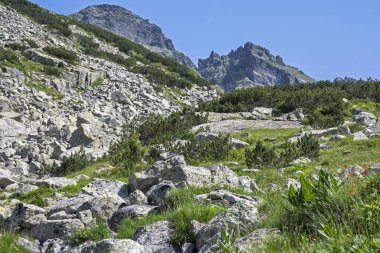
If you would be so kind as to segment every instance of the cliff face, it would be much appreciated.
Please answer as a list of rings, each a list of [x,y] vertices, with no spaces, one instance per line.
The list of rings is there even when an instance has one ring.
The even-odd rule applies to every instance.
[[[153,51],[158,53],[165,57],[167,57],[175,60],[182,64],[195,69],[196,67],[190,59],[190,58],[175,49],[173,42],[164,35],[160,27],[149,22],[148,20],[144,19],[128,10],[120,6],[108,5],[98,5],[94,6],[90,6],[70,16],[83,22],[97,26],[112,32],[118,35],[129,39],[139,44],[141,44]]]
[[[232,51],[227,55],[221,56],[214,52],[212,52],[209,58],[199,60],[198,68],[201,75],[212,83],[219,85],[227,91],[242,87],[246,87],[262,85],[274,85],[297,84],[310,82],[314,82],[315,80],[296,68],[285,64],[280,56],[275,56],[271,54],[269,50],[251,43],[246,43],[243,47],[239,47],[236,51]]]

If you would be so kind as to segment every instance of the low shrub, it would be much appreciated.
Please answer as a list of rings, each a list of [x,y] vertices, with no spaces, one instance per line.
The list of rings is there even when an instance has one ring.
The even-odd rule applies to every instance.
[[[0,48],[0,62],[8,62],[17,65],[21,65],[20,60],[17,54],[10,50],[4,48]]]
[[[44,73],[48,75],[53,76],[60,77],[62,75],[63,69],[63,68],[48,66],[45,65],[42,71]]]
[[[75,64],[79,61],[79,57],[77,56],[75,52],[63,48],[53,47],[44,47],[43,50],[44,51],[49,54],[53,56],[57,57],[66,61],[71,64]]]
[[[161,144],[169,141],[190,139],[194,136],[189,130],[194,126],[206,123],[208,117],[198,114],[192,110],[188,109],[184,109],[181,111],[175,112],[164,118],[162,115],[152,115],[140,125],[136,131],[139,135],[141,141],[144,145],[148,145]]]
[[[75,172],[83,169],[91,164],[92,162],[89,156],[85,151],[83,145],[78,152],[69,157],[65,157],[62,161],[60,165],[59,165],[55,163],[52,165],[43,165],[39,170],[37,173],[40,175],[62,176],[66,176],[67,174]]]
[[[109,238],[110,234],[110,232],[106,224],[104,222],[93,227],[87,228],[82,229],[75,231],[75,233],[70,237],[69,242],[71,245],[76,246],[81,244],[87,241],[92,241],[96,242]]]
[[[231,139],[229,135],[224,135],[220,134],[216,139],[209,141],[201,141],[194,138],[190,139],[185,145],[179,144],[171,147],[168,149],[172,152],[184,155],[187,162],[193,163],[205,161],[218,161],[228,158],[229,152],[233,149],[233,145],[231,144],[230,139]]]
[[[120,138],[118,142],[111,146],[109,150],[109,158],[112,164],[123,167],[127,174],[133,172],[136,167],[144,158],[147,150],[141,143],[136,132],[129,133],[126,129],[123,134]]]
[[[302,137],[295,143],[287,142],[282,146],[277,147],[267,146],[260,140],[258,141],[253,149],[246,149],[245,154],[246,163],[248,167],[268,168],[271,167],[287,166],[291,162],[296,159],[300,157],[306,157],[312,159],[317,158],[319,155],[320,148],[318,140],[314,137],[308,134],[307,134]],[[278,152],[279,149],[282,152]]]
[[[323,129],[327,128],[334,127],[341,125],[344,123],[344,114],[345,106],[343,102],[336,102],[338,103],[334,103],[327,105],[321,107],[321,108],[314,110],[308,112],[307,115],[306,119],[307,119],[306,123],[318,129]]]
[[[277,164],[278,158],[275,147],[271,147],[265,146],[261,140],[259,140],[253,149],[246,149],[245,154],[246,163],[248,167],[252,167],[254,166],[260,168],[267,167],[271,167]]]
[[[86,36],[79,34],[75,34],[74,38],[75,38],[78,43],[83,47],[86,48],[90,48],[97,49],[99,48],[99,44],[95,42],[94,41],[91,37]]]
[[[30,39],[23,39],[22,41],[27,43],[29,46],[29,47],[34,48],[38,48],[39,46],[34,40]]]

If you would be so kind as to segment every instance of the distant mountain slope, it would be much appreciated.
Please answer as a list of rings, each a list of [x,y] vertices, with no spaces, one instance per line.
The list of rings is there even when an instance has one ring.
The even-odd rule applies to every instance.
[[[195,69],[196,67],[189,57],[176,50],[173,43],[170,39],[166,38],[161,29],[161,28],[155,25],[126,9],[119,6],[103,4],[101,5],[90,6],[70,16],[83,22],[97,26],[112,32],[118,35],[129,39],[137,43],[145,46],[151,50],[171,59],[173,59],[182,64]]]
[[[261,85],[274,85],[297,84],[310,82],[314,82],[315,80],[296,68],[285,64],[280,56],[275,56],[271,54],[269,50],[251,43],[246,43],[244,47],[240,47],[236,50],[231,52],[225,56],[221,56],[214,52],[212,52],[209,58],[203,60],[199,60],[198,69],[200,74],[212,83],[219,85],[226,90],[232,90],[241,87],[247,87]]]

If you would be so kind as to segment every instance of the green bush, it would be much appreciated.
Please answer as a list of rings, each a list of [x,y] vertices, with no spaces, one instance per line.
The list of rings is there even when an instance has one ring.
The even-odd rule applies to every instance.
[[[5,48],[0,48],[0,62],[6,62],[11,63],[17,65],[21,65],[20,59],[19,59],[18,55],[10,50],[4,49]]]
[[[267,167],[271,167],[277,164],[278,160],[278,158],[276,152],[276,148],[272,147],[265,146],[261,140],[259,140],[253,149],[246,149],[245,153],[246,163],[248,167],[256,167],[260,168]]]
[[[343,103],[344,102],[336,102],[338,103],[333,103],[322,107],[316,110],[310,111],[307,116],[307,123],[315,128],[322,129],[333,127],[335,127],[343,124],[344,122],[344,111],[345,107]]]
[[[53,47],[44,47],[43,50],[44,51],[49,54],[53,56],[57,57],[66,61],[71,64],[76,64],[79,60],[79,59],[75,52],[63,48]]]
[[[194,126],[206,123],[208,117],[200,115],[189,109],[185,109],[179,112],[175,112],[164,118],[162,115],[152,115],[139,126],[137,130],[136,130],[139,136],[141,141],[144,145],[148,145],[161,144],[169,141],[173,141],[179,139],[190,139],[194,136],[189,130]]]
[[[184,155],[186,161],[191,163],[205,161],[219,161],[227,158],[229,154],[233,147],[230,141],[230,135],[219,135],[216,139],[209,141],[201,141],[194,138],[190,140],[184,145],[179,144],[174,146],[170,147],[170,151],[176,153]]]
[[[110,232],[106,224],[105,223],[101,223],[101,224],[94,226],[95,227],[86,228],[75,231],[75,233],[70,237],[69,242],[71,245],[76,246],[81,244],[87,241],[92,241],[96,242],[109,238],[110,234]]]
[[[320,148],[318,140],[314,137],[308,134],[307,134],[302,137],[295,143],[290,142],[286,142],[283,146],[276,147],[272,147],[266,146],[260,139],[256,144],[256,146],[252,149],[246,149],[245,154],[246,163],[248,167],[268,168],[273,167],[287,166],[291,162],[296,159],[300,157],[306,157],[312,159],[317,158],[319,155]],[[281,150],[278,155],[277,150]]]
[[[79,34],[75,34],[74,38],[75,38],[82,47],[86,48],[90,48],[97,49],[99,48],[99,44],[95,42],[94,41],[91,37],[86,36]]]
[[[34,40],[30,39],[23,39],[22,41],[27,43],[29,46],[29,47],[34,48],[36,48],[40,47],[38,45]]]
[[[21,51],[21,52],[25,51],[28,47],[22,44],[18,43],[14,43],[6,45],[7,48],[9,48],[14,51]]]
[[[127,174],[133,172],[137,165],[142,162],[145,156],[147,150],[141,143],[136,132],[129,133],[126,129],[121,137],[118,142],[111,146],[109,152],[109,158],[112,164],[123,167]]]
[[[58,165],[55,163],[52,165],[43,165],[38,172],[39,175],[64,176],[68,175],[70,173],[78,171],[83,169],[88,166],[92,163],[89,156],[85,151],[83,145],[78,152],[69,157],[65,157],[62,161],[60,165]]]
[[[44,66],[43,70],[41,71],[44,73],[48,75],[53,76],[59,77],[61,76],[64,69],[63,68],[48,66]]]

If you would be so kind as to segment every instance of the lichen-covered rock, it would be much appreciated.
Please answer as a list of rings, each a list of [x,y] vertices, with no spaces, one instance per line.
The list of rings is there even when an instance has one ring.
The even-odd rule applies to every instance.
[[[136,242],[132,240],[127,239],[123,240],[110,239],[106,239],[99,242],[84,246],[85,247],[80,247],[81,249],[77,252],[82,253],[122,253],[120,252],[127,253],[152,253],[150,250]]]
[[[46,212],[44,209],[34,205],[22,203],[18,203],[12,212],[11,216],[6,220],[6,228],[10,230],[17,230],[21,232],[26,232],[30,230],[40,223],[46,220]]]
[[[176,251],[171,241],[171,237],[174,231],[170,225],[168,221],[161,221],[148,225],[144,226],[138,229],[132,239],[136,241],[143,246],[154,253],[159,253],[163,252],[168,253],[175,253]]]
[[[129,203],[132,205],[137,204],[135,205],[139,205],[148,204],[148,200],[145,194],[141,191],[137,189],[138,190],[136,190],[130,194],[128,200],[129,198]]]
[[[235,242],[235,246],[238,251],[239,252],[246,253],[253,252],[253,247],[263,243],[264,241],[279,235],[280,231],[277,229],[267,229],[263,228],[265,229],[260,229],[256,230],[248,235],[244,237],[240,238]]]
[[[115,231],[117,231],[118,227],[125,218],[138,218],[147,216],[152,213],[158,211],[158,207],[156,206],[144,205],[129,205],[131,206],[126,206],[122,207],[113,214],[113,216],[109,219],[108,223],[111,229]]]
[[[95,217],[98,217],[104,220],[109,220],[112,216],[121,206],[126,205],[126,202],[119,196],[112,193],[106,193],[104,194],[95,196],[94,198],[87,202],[82,205],[79,209],[80,210],[90,210]]]
[[[20,246],[26,249],[28,253],[41,253],[41,251],[38,240],[33,242],[21,237],[20,237],[15,241],[16,245]]]
[[[110,180],[102,179],[95,178],[94,181],[82,189],[82,193],[84,193],[88,194],[92,196],[96,196],[104,194],[112,194],[117,195],[125,200],[128,196],[128,185],[122,182],[114,180]]]
[[[50,215],[54,213],[56,213],[60,211],[64,211],[68,214],[74,214],[78,211],[80,207],[86,203],[91,201],[94,197],[87,194],[80,194],[71,198],[61,200],[56,203],[48,208],[48,214]]]
[[[44,242],[49,239],[60,238],[58,239],[67,240],[76,230],[84,228],[83,224],[80,220],[76,219],[67,219],[65,220],[49,220],[40,222],[39,224],[32,229],[31,234],[34,238],[38,239],[40,242]]]
[[[40,187],[47,187],[55,189],[57,189],[71,185],[76,185],[76,180],[70,179],[63,177],[48,177],[50,178],[45,178],[41,179],[36,182],[36,185]]]

